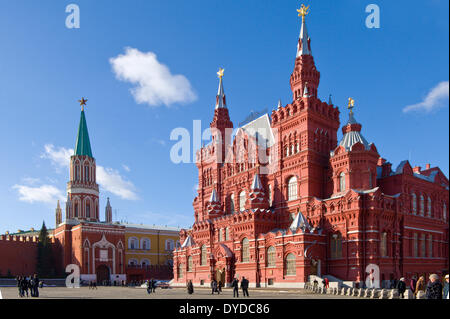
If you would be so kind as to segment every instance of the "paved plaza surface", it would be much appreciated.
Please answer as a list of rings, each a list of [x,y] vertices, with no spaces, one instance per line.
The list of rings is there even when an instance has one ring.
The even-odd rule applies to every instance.
[[[194,295],[188,295],[185,288],[157,289],[155,293],[147,294],[146,289],[126,287],[100,287],[96,290],[91,290],[87,287],[75,288],[71,289],[63,287],[46,287],[40,290],[40,299],[233,299],[233,291],[230,289],[224,289],[220,295],[211,295],[210,289],[202,288],[195,288]],[[356,299],[355,297],[315,294],[302,289],[250,289],[249,292],[250,297],[245,299]],[[18,296],[18,289],[14,287],[0,287],[4,299],[21,299]],[[244,299],[241,289],[239,290],[240,297],[235,299]],[[30,299],[37,299],[39,298],[27,298]]]

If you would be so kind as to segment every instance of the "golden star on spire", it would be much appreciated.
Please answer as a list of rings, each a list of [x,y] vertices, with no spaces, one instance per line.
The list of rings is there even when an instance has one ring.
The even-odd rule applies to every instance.
[[[222,78],[224,75],[224,69],[223,68],[219,68],[219,72],[218,70],[217,74],[220,79],[222,79]]]
[[[303,4],[302,4],[300,9],[297,9],[297,12],[300,14],[297,16],[301,17],[300,16],[302,17],[302,21],[305,17],[305,16],[309,14],[309,10],[310,6],[306,6]]]
[[[348,100],[349,100],[348,107],[349,111],[350,109],[350,114],[353,114],[353,109],[355,104],[355,100],[354,99],[350,97]]]
[[[87,103],[88,99],[85,99],[84,97],[80,100],[77,101],[79,102],[82,109],[83,112],[84,110],[84,106],[86,106],[86,101]]]

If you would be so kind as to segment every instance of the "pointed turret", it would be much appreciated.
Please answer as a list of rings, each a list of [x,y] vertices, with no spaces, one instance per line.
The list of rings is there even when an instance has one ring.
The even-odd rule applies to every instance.
[[[75,155],[83,155],[91,157],[93,157],[92,154],[90,142],[87,125],[85,115],[84,108],[81,112],[81,116],[79,126],[76,143],[74,156]]]
[[[108,196],[107,200],[107,204],[105,208],[105,222],[108,223],[112,223],[112,208],[110,204],[110,200]]]
[[[314,59],[312,55],[311,44],[311,39],[308,34],[306,22],[306,16],[309,12],[309,7],[303,6],[297,10],[302,18],[302,22],[300,34],[298,41],[296,58],[294,70],[291,76],[290,82],[294,100],[299,100],[302,98],[317,97],[317,91],[320,79],[320,75],[315,66]],[[306,88],[306,83],[309,86]]]
[[[251,190],[263,190],[263,187],[260,179],[259,174],[255,174],[254,177],[251,187]]]
[[[214,188],[211,194],[209,202],[212,203],[217,203],[219,202],[218,199],[217,193],[215,189]]]
[[[57,207],[55,212],[56,226],[57,228],[58,226],[58,225],[62,223],[62,210],[60,206],[60,202],[58,199],[57,203]]]
[[[267,209],[269,206],[268,200],[264,191],[264,188],[259,175],[257,172],[254,176],[253,180],[246,205],[247,210],[248,209]]]
[[[219,83],[218,92],[216,98],[216,109],[219,108],[226,108],[226,100],[223,85],[223,81],[224,69],[220,69],[218,73],[217,73],[219,77]]]
[[[311,226],[309,224],[307,220],[301,212],[298,212],[297,215],[289,228],[293,231],[294,231],[300,228],[304,232],[307,230],[311,230]]]
[[[72,218],[72,203],[68,192],[67,196],[66,207],[66,220]]]

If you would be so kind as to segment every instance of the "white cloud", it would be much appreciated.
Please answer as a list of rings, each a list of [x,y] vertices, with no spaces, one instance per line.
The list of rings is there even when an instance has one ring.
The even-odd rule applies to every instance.
[[[168,106],[175,103],[186,103],[194,101],[198,98],[193,90],[189,81],[184,75],[173,75],[167,66],[159,62],[155,53],[151,52],[142,52],[133,48],[127,47],[125,54],[121,54],[109,60],[117,79],[125,82],[129,82],[135,85],[131,92],[137,103],[141,104],[146,103],[150,106],[158,106],[162,104]]]
[[[40,179],[39,178],[25,177],[23,179],[22,177],[22,182],[28,185],[34,185],[40,182]]]
[[[129,172],[132,170],[129,168],[130,167],[124,164],[122,164],[122,166],[125,171]]]
[[[135,187],[133,183],[124,179],[117,170],[110,168],[104,168],[103,166],[97,165],[97,182],[104,190],[118,196],[123,199],[133,200],[137,200],[138,196],[135,192]],[[62,147],[58,148],[51,144],[44,145],[45,151],[40,158],[49,159],[56,168],[57,171],[63,168],[69,168],[70,164],[70,157],[74,154],[74,150]],[[129,166],[123,165],[124,168],[128,173],[130,170]]]
[[[57,200],[64,201],[65,199],[64,195],[59,189],[54,186],[50,185],[43,185],[38,187],[34,187],[22,185],[17,185],[17,184],[12,187],[17,190],[19,194],[19,200],[30,203],[39,202],[51,204],[55,204]]]
[[[404,114],[411,111],[422,111],[429,112],[442,106],[446,99],[448,104],[449,94],[449,81],[445,81],[440,83],[430,91],[422,102],[417,104],[406,106],[403,110]]]
[[[63,147],[57,148],[52,144],[46,144],[44,147],[45,151],[41,156],[41,158],[48,159],[52,162],[52,164],[56,166],[57,170],[61,168],[68,168],[70,165],[70,157],[74,154],[74,150],[72,149],[68,149]]]
[[[137,200],[138,197],[135,191],[135,187],[133,183],[124,179],[117,170],[110,168],[105,168],[101,166],[97,166],[97,181],[103,189],[113,194],[118,196],[123,199],[132,200]]]

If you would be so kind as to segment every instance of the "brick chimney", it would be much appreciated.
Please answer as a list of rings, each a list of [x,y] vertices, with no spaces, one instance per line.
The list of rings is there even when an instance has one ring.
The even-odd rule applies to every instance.
[[[413,172],[416,173],[420,173],[421,171],[421,167],[419,166],[417,166],[413,168]]]
[[[426,170],[430,169],[431,167],[432,166],[428,163],[427,165],[426,163]]]

